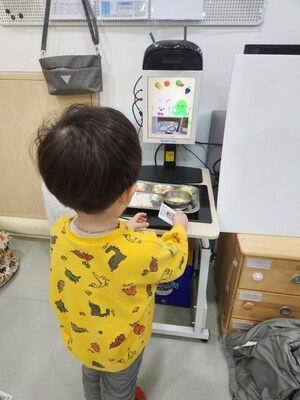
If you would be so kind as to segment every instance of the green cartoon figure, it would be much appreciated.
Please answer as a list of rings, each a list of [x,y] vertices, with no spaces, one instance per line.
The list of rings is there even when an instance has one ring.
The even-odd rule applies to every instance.
[[[122,253],[116,246],[109,246],[105,251],[105,253],[113,252],[115,253],[108,261],[109,266],[111,270],[112,271],[116,270],[119,266],[119,265],[123,260],[127,258],[127,256]]]
[[[185,100],[181,99],[182,100],[178,100],[175,105],[175,111],[173,113],[174,116],[180,117],[184,117],[189,115],[189,113],[187,111],[187,102]]]

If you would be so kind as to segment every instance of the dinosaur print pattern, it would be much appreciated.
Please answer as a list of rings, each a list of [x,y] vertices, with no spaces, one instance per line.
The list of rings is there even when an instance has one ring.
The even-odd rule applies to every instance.
[[[92,366],[98,369],[102,369],[105,367],[103,365],[98,362],[94,361],[92,361]]]
[[[82,276],[75,276],[70,270],[66,268],[65,271],[65,275],[68,279],[76,284],[77,283],[78,283],[81,277]]]
[[[75,323],[71,322],[71,328],[72,328],[74,332],[79,333],[89,332],[88,331],[86,328],[82,327],[78,327]]]
[[[148,298],[149,297],[153,296],[152,285],[150,284],[148,286],[147,284],[146,290]]]
[[[138,335],[142,335],[145,330],[145,326],[140,324],[137,322],[133,323],[135,324],[131,324],[129,325],[133,327],[133,330],[134,334]]]
[[[66,309],[64,304],[62,300],[58,300],[60,301],[55,301],[55,303],[57,307],[57,309],[61,312],[68,312],[68,310]]]
[[[93,273],[93,274],[97,282],[98,283],[92,283],[88,286],[95,288],[102,288],[106,286],[108,286],[109,279],[104,276],[100,276],[94,272]]]
[[[180,237],[177,232],[173,232],[172,235],[172,237],[177,241],[175,242],[180,243]]]
[[[143,271],[142,275],[144,276],[151,272],[157,272],[158,270],[158,262],[157,258],[156,258],[152,256],[151,259],[149,266],[149,270],[145,269]]]
[[[127,352],[127,356],[126,360],[125,358],[120,359],[118,362],[118,363],[125,364],[136,355],[136,351],[132,351],[129,347]]]
[[[94,257],[91,255],[87,253],[83,252],[80,251],[75,249],[76,250],[71,250],[71,252],[81,259],[83,260],[82,263],[86,268],[90,268],[90,263],[89,263]]]
[[[128,257],[122,253],[116,246],[109,246],[105,251],[105,253],[114,252],[115,254],[109,259],[108,264],[111,270],[112,271],[116,270],[119,266],[120,263]]]
[[[177,279],[180,270],[184,271],[187,249],[187,239],[184,231],[175,229],[166,235],[166,242],[145,231],[135,231],[121,222],[118,232],[90,239],[85,237],[73,239],[75,235],[70,235],[69,217],[63,217],[53,231],[51,237],[51,302],[61,325],[63,339],[68,350],[90,368],[107,371],[118,371],[128,367],[141,353],[151,337],[154,300],[155,291],[158,283]]]
[[[136,243],[141,244],[142,242],[141,240],[132,235],[128,233],[126,234],[124,234],[124,236],[126,239],[127,240],[132,243]]]
[[[92,344],[91,342],[91,348],[94,352],[99,353],[100,351],[100,347],[98,343],[97,342],[93,342]]]
[[[108,307],[104,313],[101,313],[101,309],[99,305],[89,302],[90,309],[91,311],[91,315],[94,316],[105,317],[110,315],[110,309],[109,311]]]
[[[123,334],[119,334],[121,335],[118,335],[112,343],[111,342],[109,348],[112,349],[112,348],[120,346],[125,339],[125,335]]]
[[[160,282],[167,281],[171,280],[172,272],[173,272],[170,268],[166,268],[164,272],[163,271],[162,279],[161,277]]]
[[[59,236],[54,235],[51,235],[50,242],[53,246],[56,242],[58,237]]]
[[[65,284],[64,280],[60,279],[62,280],[59,280],[57,284],[58,292],[60,293],[62,292],[65,285]]]
[[[179,267],[179,270],[181,270],[183,265],[184,265],[184,257],[182,257],[180,261],[179,265],[178,269]]]
[[[126,286],[122,288],[122,290],[126,295],[131,296],[135,296],[137,293],[136,286],[132,284],[128,285],[124,285]]]

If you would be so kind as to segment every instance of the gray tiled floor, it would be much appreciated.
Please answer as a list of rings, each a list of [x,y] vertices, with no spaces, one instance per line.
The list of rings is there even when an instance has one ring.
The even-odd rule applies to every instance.
[[[15,277],[6,285],[0,289],[0,389],[14,395],[14,400],[84,400],[81,382],[81,364],[71,357],[60,341],[58,324],[48,302],[49,247],[47,242],[11,239],[10,248],[18,255],[21,261],[20,268]],[[217,312],[214,283],[210,275],[208,295],[208,309],[207,326],[210,330],[210,340],[206,342],[161,336],[153,336],[146,350],[139,378],[139,383],[147,396],[147,400],[198,400],[202,399],[217,400],[231,400],[228,385],[228,371],[222,348],[218,339]]]

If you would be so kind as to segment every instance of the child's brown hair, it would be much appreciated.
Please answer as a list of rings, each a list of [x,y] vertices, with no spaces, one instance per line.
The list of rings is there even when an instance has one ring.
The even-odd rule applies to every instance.
[[[120,112],[114,109],[106,107],[99,107],[80,104],[75,104],[68,107],[54,123],[45,123],[39,127],[35,141],[38,169],[49,191],[63,204],[73,209],[87,213],[95,213],[103,211],[108,207],[128,188],[137,181],[140,170],[142,158],[141,148],[136,130],[132,123]]]

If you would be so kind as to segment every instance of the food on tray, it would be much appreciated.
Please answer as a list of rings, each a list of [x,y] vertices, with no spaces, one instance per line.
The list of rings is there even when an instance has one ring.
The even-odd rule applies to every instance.
[[[188,193],[191,195],[192,195],[196,194],[197,190],[197,188],[190,186],[181,186],[179,189]]]
[[[188,184],[179,185],[166,183],[148,182],[149,181],[138,180],[136,184],[136,189],[134,194],[128,207],[143,210],[159,210],[162,203],[164,202],[174,209],[183,209],[187,212],[194,212],[199,209],[198,188]]]
[[[130,203],[129,205],[130,207],[139,208],[151,208],[152,206],[152,204],[150,196],[148,195],[145,196],[143,193],[137,192],[136,192],[132,198]]]
[[[180,190],[173,190],[166,193],[165,192],[164,198],[166,203],[172,206],[179,207],[187,206],[191,201],[192,197],[188,192]]]
[[[145,183],[140,181],[137,181],[136,187],[136,191],[139,192],[145,192],[148,187],[149,186]]]
[[[156,193],[160,194],[164,194],[168,191],[172,190],[174,188],[170,185],[168,185],[156,184],[158,185],[154,185],[152,189],[153,192]]]
[[[179,204],[186,203],[186,200],[183,198],[177,196],[176,198],[175,196],[173,197],[168,198],[169,203],[170,202]]]
[[[134,196],[133,196],[129,205],[129,207],[135,208],[146,209],[151,209],[159,207],[163,201],[163,200],[162,196],[156,194],[139,192],[135,192]]]

